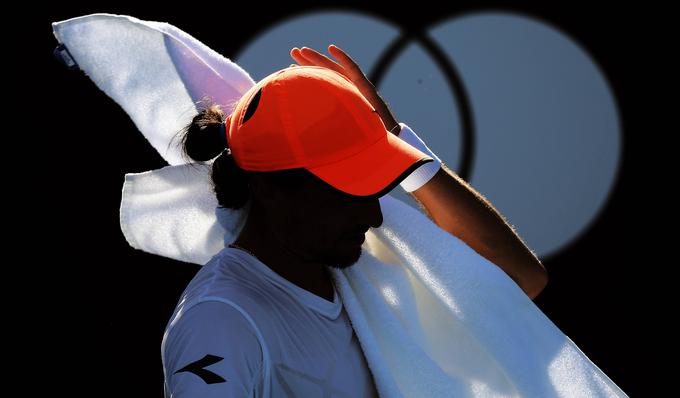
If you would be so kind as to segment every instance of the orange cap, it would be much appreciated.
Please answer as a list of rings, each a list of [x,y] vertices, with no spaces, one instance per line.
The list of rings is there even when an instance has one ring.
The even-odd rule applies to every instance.
[[[319,66],[296,66],[279,70],[262,79],[245,93],[225,121],[227,142],[237,165],[243,169],[254,171],[271,171],[294,168],[304,168],[335,188],[355,196],[382,196],[391,190],[417,168],[433,159],[388,131],[376,111],[348,78],[332,69]]]

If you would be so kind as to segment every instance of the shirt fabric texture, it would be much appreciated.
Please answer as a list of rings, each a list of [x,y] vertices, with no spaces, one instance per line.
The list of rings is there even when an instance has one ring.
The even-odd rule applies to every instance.
[[[335,286],[333,303],[288,281],[246,251],[226,246],[198,271],[184,291],[166,327],[161,346],[164,376],[164,394],[165,398],[207,397],[377,397],[374,382],[355,333]]]

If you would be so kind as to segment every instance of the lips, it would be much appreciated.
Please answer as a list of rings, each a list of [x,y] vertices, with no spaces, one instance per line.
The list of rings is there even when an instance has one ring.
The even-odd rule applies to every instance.
[[[350,232],[346,235],[346,240],[359,244],[363,243],[365,240],[365,236],[366,232],[371,228],[369,227],[361,226],[360,228],[354,231]]]
[[[360,234],[358,235],[352,235],[347,239],[355,243],[363,243],[365,239],[365,234]]]
[[[369,228],[364,228],[354,231],[354,234],[357,235],[363,235],[367,232]]]

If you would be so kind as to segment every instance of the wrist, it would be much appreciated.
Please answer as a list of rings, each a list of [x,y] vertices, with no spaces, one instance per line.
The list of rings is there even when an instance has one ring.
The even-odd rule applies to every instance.
[[[413,192],[427,183],[437,172],[441,167],[441,160],[424,142],[417,134],[404,123],[398,123],[401,128],[399,132],[398,137],[410,145],[421,151],[426,155],[431,157],[434,161],[423,164],[414,171],[399,184],[406,192]]]

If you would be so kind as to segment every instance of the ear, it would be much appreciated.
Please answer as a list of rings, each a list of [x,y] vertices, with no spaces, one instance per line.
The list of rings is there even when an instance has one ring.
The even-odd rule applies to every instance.
[[[249,187],[252,198],[256,201],[267,207],[269,207],[280,201],[280,191],[274,186],[265,178],[264,178],[259,174],[252,174],[249,183]]]

